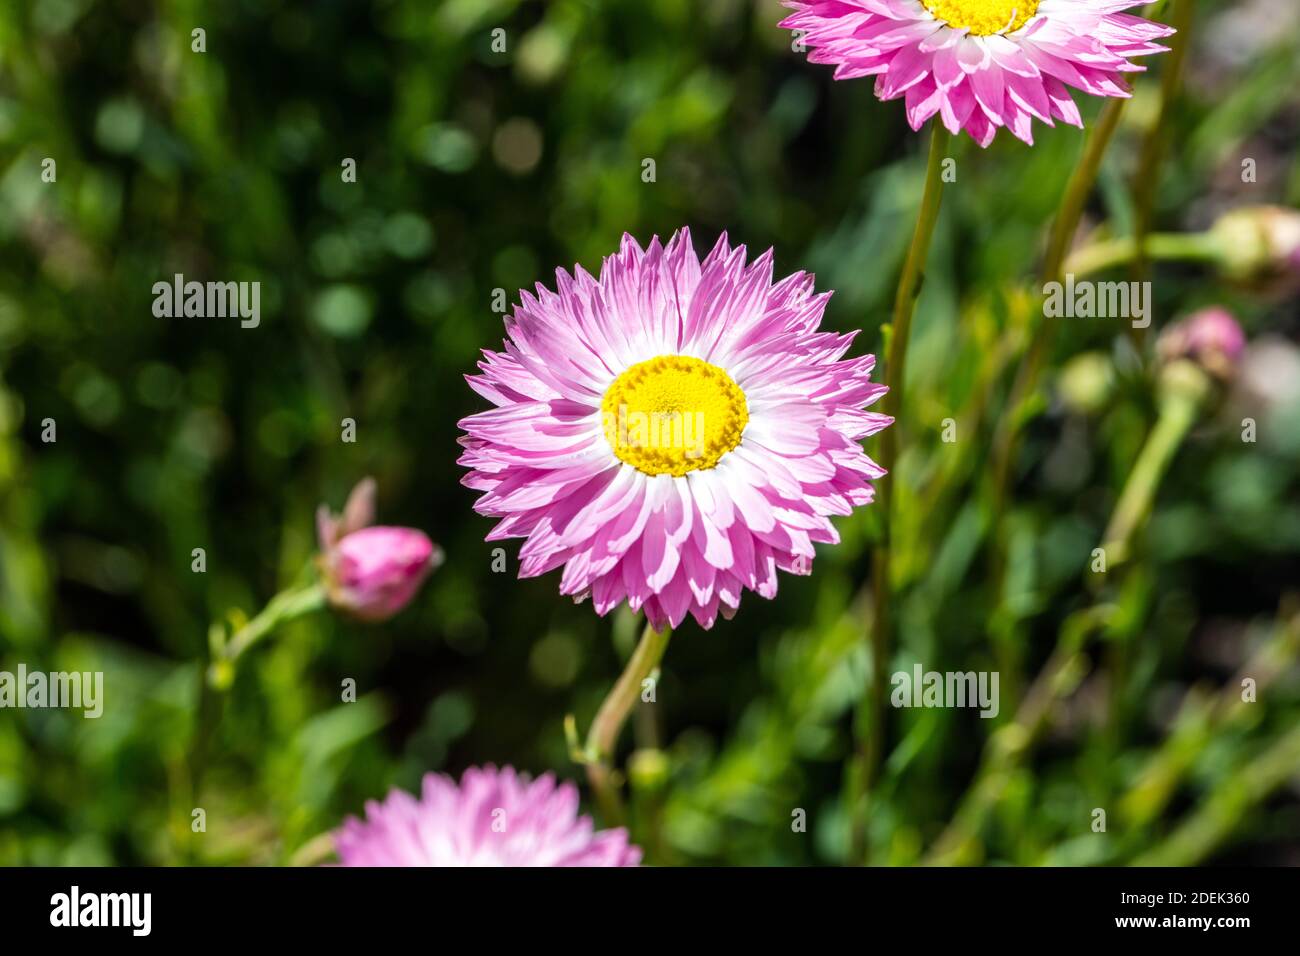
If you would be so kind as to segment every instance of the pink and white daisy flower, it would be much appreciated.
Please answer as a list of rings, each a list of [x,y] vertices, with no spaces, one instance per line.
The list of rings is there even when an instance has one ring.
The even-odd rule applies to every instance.
[[[349,817],[333,836],[342,866],[380,866],[637,866],[641,859],[641,849],[629,844],[625,829],[595,831],[590,817],[579,815],[578,788],[567,782],[558,785],[551,773],[532,780],[508,767],[499,770],[490,765],[466,770],[458,786],[452,778],[437,773],[424,776],[421,798],[396,789],[382,802],[368,801],[365,820]]]
[[[688,613],[705,629],[736,610],[746,589],[771,599],[777,593],[777,570],[809,574],[816,544],[839,541],[830,518],[871,502],[880,470],[858,443],[893,420],[864,410],[886,390],[870,381],[874,356],[843,360],[854,336],[817,331],[830,293],[814,293],[814,277],[800,272],[774,284],[771,250],[748,265],[745,246],[732,248],[724,235],[701,263],[684,228],[663,245],[656,237],[644,251],[629,235],[595,278],[580,268],[557,272],[557,293],[538,285],[536,296],[521,291],[521,304],[508,320],[504,353],[485,351],[480,374],[467,377],[471,387],[497,407],[461,420],[465,485],[483,492],[475,506],[480,513],[502,518],[487,540],[523,537],[520,577],[533,577],[563,566],[561,593],[591,600],[601,616],[625,600],[657,629],[679,625]]]
[[[876,94],[882,101],[905,97],[907,118],[914,131],[937,114],[952,134],[964,131],[985,147],[1003,127],[1031,145],[1033,118],[1052,126],[1056,119],[1080,127],[1083,122],[1066,86],[1101,97],[1129,97],[1130,91],[1123,74],[1145,70],[1129,59],[1168,50],[1152,41],[1172,35],[1172,28],[1121,12],[1144,4],[1130,0],[786,0],[794,11],[779,26],[804,32],[803,43],[813,49],[809,61],[836,65],[835,79],[876,76]]]

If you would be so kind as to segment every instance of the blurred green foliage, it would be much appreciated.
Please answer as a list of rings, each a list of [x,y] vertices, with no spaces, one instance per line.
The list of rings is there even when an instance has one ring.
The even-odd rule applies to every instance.
[[[556,575],[526,582],[499,573],[457,466],[456,420],[482,406],[461,378],[503,334],[492,296],[550,280],[555,266],[596,268],[625,230],[643,240],[690,224],[702,252],[723,229],[756,252],[774,245],[779,274],[808,268],[833,290],[828,327],[865,330],[856,348],[876,352],[922,186],[924,140],[863,81],[839,83],[793,50],[775,1],[450,0],[293,3],[286,0],[37,0],[0,4],[0,669],[104,670],[107,707],[97,722],[70,711],[0,711],[0,864],[281,863],[319,858],[317,837],[391,786],[416,787],[421,773],[495,761],[580,779],[564,748],[563,716],[586,726],[636,637],[631,614],[604,620],[558,596]],[[986,476],[990,438],[1039,299],[1032,282],[1043,239],[1085,134],[1041,128],[1032,150],[1004,134],[987,152],[962,141],[920,301],[909,370],[895,553],[899,638],[889,669],[1001,670],[1003,705],[996,721],[967,710],[893,711],[884,774],[867,813],[874,863],[1300,862],[1297,643],[1300,639],[1300,411],[1295,297],[1223,284],[1206,266],[1156,267],[1157,327],[1208,301],[1230,305],[1262,352],[1180,450],[1134,561],[1095,588],[1087,564],[1155,414],[1149,348],[1104,319],[1064,323],[1049,378],[1051,402],[1023,443],[1003,542],[994,542]],[[655,706],[637,714],[630,732],[633,835],[654,863],[794,864],[848,862],[854,714],[867,684],[868,556],[877,520],[869,509],[840,522],[844,544],[822,551],[812,578],[786,578],[774,603],[750,597],[734,621],[675,635]],[[1238,204],[1300,204],[1300,18],[1290,0],[1200,2],[1185,86],[1167,110],[1170,147],[1157,182],[1131,182],[1139,152],[1160,111],[1160,57],[1137,83],[1089,213],[1088,226],[1131,232],[1135,192],[1153,191],[1156,229],[1199,230]],[[449,556],[414,605],[391,623],[368,628],[320,614],[288,626],[250,656],[230,696],[203,799],[208,833],[194,837],[185,767],[208,625],[237,607],[251,614],[299,572],[314,550],[313,510],[369,473],[378,479],[380,520],[426,528]],[[153,317],[151,287],[174,276],[261,282],[262,323]],[[1239,675],[1259,679],[1258,702],[1240,704]],[[1001,592],[989,571],[995,550],[1010,557]],[[1241,442],[1241,417],[1259,419],[1259,442]],[[357,680],[358,702],[339,702],[344,679]],[[207,573],[191,573],[192,549],[206,549]],[[340,442],[342,419],[357,421],[357,442]],[[1107,809],[1107,833],[1093,833],[1093,808]],[[1240,181],[1245,157],[1257,161],[1258,182]]]

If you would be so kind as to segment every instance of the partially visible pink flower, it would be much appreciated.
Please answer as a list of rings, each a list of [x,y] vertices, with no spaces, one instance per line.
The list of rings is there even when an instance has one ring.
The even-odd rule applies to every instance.
[[[629,844],[625,829],[595,831],[591,818],[579,814],[578,789],[569,781],[558,785],[552,773],[533,780],[507,766],[499,770],[490,765],[466,770],[459,785],[449,776],[430,773],[425,776],[420,798],[396,789],[382,802],[368,801],[365,819],[349,817],[333,837],[343,866],[583,866],[598,867],[637,866],[641,860],[641,849]]]
[[[809,61],[836,65],[835,79],[876,76],[876,94],[882,101],[905,97],[908,122],[915,131],[936,114],[953,135],[963,130],[985,147],[1002,127],[1031,145],[1033,119],[1053,126],[1056,119],[1081,127],[1081,117],[1067,86],[1101,97],[1129,97],[1125,74],[1145,70],[1130,58],[1168,50],[1152,41],[1171,35],[1174,29],[1120,12],[1143,4],[1134,0],[785,0],[795,12],[779,25],[803,32],[802,42],[812,49]]]
[[[404,527],[368,526],[373,517],[374,481],[366,478],[353,489],[342,516],[334,517],[324,505],[318,512],[318,532],[321,550],[320,565],[331,605],[362,620],[383,621],[393,616],[410,602],[429,573],[443,561],[443,554],[422,531]]]
[[[1171,361],[1181,358],[1191,359],[1222,378],[1231,377],[1246,347],[1246,337],[1235,317],[1223,307],[1214,306],[1199,311],[1166,329],[1159,338],[1158,349],[1163,360]]]

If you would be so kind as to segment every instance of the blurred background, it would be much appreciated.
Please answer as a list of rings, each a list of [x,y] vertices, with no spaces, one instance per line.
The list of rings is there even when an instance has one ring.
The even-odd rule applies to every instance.
[[[624,611],[605,620],[557,595],[558,575],[518,582],[515,542],[500,574],[456,462],[457,419],[484,407],[461,377],[503,336],[494,300],[579,263],[593,272],[626,230],[644,241],[689,224],[702,255],[723,230],[754,253],[775,246],[778,276],[806,268],[832,290],[827,327],[864,330],[854,350],[876,352],[920,198],[927,137],[908,130],[900,103],[877,103],[869,81],[841,82],[794,50],[775,1],[399,0],[34,0],[0,5],[0,669],[104,671],[105,711],[98,721],[64,710],[0,710],[0,864],[302,863],[322,860],[322,835],[393,786],[415,789],[422,774],[491,762],[583,780],[564,743],[565,714],[585,729],[635,641],[639,623]],[[704,633],[688,621],[669,647],[656,704],[637,713],[624,737],[633,835],[654,865],[855,863],[854,810],[876,864],[1300,863],[1300,318],[1293,281],[1223,256],[1149,266],[1156,320],[1145,337],[1110,319],[1063,320],[1056,335],[1039,410],[1018,450],[1004,519],[995,521],[988,450],[1042,298],[1038,270],[1047,229],[1085,143],[1081,130],[1037,127],[1033,149],[1003,133],[987,152],[961,139],[913,331],[894,550],[897,638],[889,670],[999,670],[1003,700],[994,721],[969,710],[893,710],[877,792],[864,807],[850,774],[867,683],[872,508],[838,521],[844,544],[821,550],[811,578],[784,577],[775,602],[749,596],[735,619]],[[1300,205],[1300,8],[1291,0],[1196,2],[1184,78],[1161,97],[1168,56],[1150,58],[1109,150],[1079,238],[1130,235],[1144,215],[1157,232],[1200,234],[1233,208]],[[389,623],[368,627],[319,612],[283,628],[244,661],[215,740],[203,798],[208,832],[193,835],[186,765],[209,622],[257,610],[312,558],[316,505],[338,507],[363,475],[377,478],[380,522],[424,528],[448,554],[413,605]],[[1154,343],[1160,328],[1209,303],[1230,308],[1251,340],[1239,367],[1199,409],[1122,567],[1094,576],[1091,557],[1160,410]],[[154,317],[152,285],[173,277],[261,282],[261,322]],[[1242,703],[1242,677],[1257,681],[1257,700]],[[1090,126],[1102,104],[1076,96]],[[342,419],[356,420],[356,442],[340,441]],[[206,573],[191,571],[193,548],[206,549]],[[357,681],[357,702],[339,700],[346,678]]]

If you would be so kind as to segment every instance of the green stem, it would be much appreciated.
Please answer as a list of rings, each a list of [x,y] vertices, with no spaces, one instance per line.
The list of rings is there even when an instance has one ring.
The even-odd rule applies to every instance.
[[[1102,161],[1121,119],[1128,100],[1123,98],[1108,99],[1088,138],[1083,155],[1068,184],[1052,228],[1042,270],[1043,285],[1064,280],[1065,262],[1088,200],[1099,173]],[[1012,460],[1017,449],[1019,432],[1029,415],[1043,365],[1050,347],[1055,324],[1044,317],[1035,326],[1008,400],[1007,411],[994,438],[992,460],[993,502],[995,525],[1000,522]],[[1160,155],[1154,151],[1150,158],[1153,174]],[[1000,580],[1000,559],[994,563],[995,580]]]
[[[1111,99],[1107,103],[1088,138],[1083,155],[1067,186],[1052,229],[1042,271],[1043,284],[1062,281],[1064,262],[1070,245],[1077,230],[1088,198],[1096,181],[1105,152],[1117,128],[1127,99]],[[1022,359],[1007,404],[1007,413],[1002,419],[994,439],[992,475],[995,519],[1000,519],[1020,429],[1026,418],[1028,404],[1034,396],[1042,366],[1049,348],[1054,324],[1044,316],[1034,326],[1030,343]]]
[[[1005,514],[1013,464],[1016,458],[1021,430],[1035,410],[1038,381],[1050,350],[1055,323],[1043,315],[1032,326],[1029,343],[1022,357],[1002,415],[991,441],[989,477],[990,534],[992,542],[990,572],[994,600],[1003,601],[1006,573]],[[1107,102],[1089,135],[1080,161],[1067,185],[1051,231],[1042,271],[1044,285],[1062,280],[1065,259],[1098,175],[1104,155],[1118,127],[1127,99],[1112,99]],[[1014,656],[1015,638],[1008,625],[1004,632],[991,635],[999,658],[1007,688],[1003,695],[1014,705],[1019,684],[1019,665]]]
[[[238,629],[226,644],[208,672],[209,679],[219,689],[226,689],[233,679],[236,664],[247,650],[282,624],[324,607],[326,595],[323,585],[314,583],[302,587],[289,589],[276,595],[259,614]]]
[[[642,636],[622,673],[602,703],[588,734],[586,746],[588,779],[607,823],[616,823],[622,820],[622,804],[613,775],[612,761],[620,732],[634,705],[640,697],[643,683],[660,665],[673,631],[668,626],[660,633],[647,622]]]
[[[1214,743],[1244,724],[1253,723],[1252,705],[1242,699],[1242,682],[1248,677],[1256,681],[1256,693],[1262,693],[1290,674],[1300,649],[1300,614],[1288,615],[1284,607],[1273,635],[1212,698],[1193,688],[1186,696],[1174,726],[1144,767],[1133,775],[1134,782],[1118,805],[1126,828],[1141,830],[1164,816],[1169,805],[1201,757]]]
[[[1266,750],[1232,773],[1226,774],[1208,798],[1165,842],[1151,849],[1134,861],[1133,866],[1183,867],[1196,865],[1204,861],[1237,830],[1252,808],[1264,802],[1272,793],[1292,779],[1300,762],[1300,726],[1285,732]]]
[[[1013,721],[995,731],[985,744],[980,769],[947,826],[924,858],[925,865],[971,865],[982,861],[979,837],[991,815],[1015,779],[1015,771],[1026,762],[1046,726],[1056,704],[1075,690],[1086,676],[1087,666],[1081,650],[1091,636],[1109,625],[1114,609],[1108,605],[1096,605],[1071,615],[1062,623],[1056,647],[1020,703]]]
[[[1134,537],[1149,517],[1161,482],[1184,439],[1199,417],[1201,408],[1212,387],[1209,377],[1201,368],[1186,360],[1166,366],[1161,372],[1158,418],[1127,478],[1102,539],[1102,548],[1107,574],[1089,574],[1089,587],[1099,591],[1110,574],[1129,559]],[[1127,716],[1128,704],[1127,686],[1130,669],[1130,633],[1110,641],[1107,665],[1109,670],[1107,684],[1112,698],[1107,711],[1105,741],[1117,759],[1122,725]]]
[[[197,805],[200,800],[203,780],[207,766],[211,741],[219,724],[225,693],[233,684],[239,660],[248,649],[280,625],[318,609],[325,604],[326,594],[322,585],[315,583],[306,586],[291,588],[276,595],[259,614],[241,626],[228,641],[222,641],[220,627],[213,629],[211,641],[211,662],[199,672],[198,704],[190,753],[190,781],[191,799]]]
[[[986,745],[981,770],[946,829],[926,857],[927,864],[967,864],[978,861],[978,835],[1014,777],[1013,770],[1025,760],[1053,705],[1077,687],[1087,667],[1081,652],[1085,641],[1095,630],[1112,629],[1112,641],[1117,644],[1126,637],[1113,633],[1114,604],[1098,603],[1067,618],[1058,637],[1057,645],[1020,705],[1013,723],[996,731]],[[1207,374],[1184,360],[1166,368],[1161,378],[1160,415],[1125,485],[1103,538],[1109,571],[1127,554],[1132,538],[1150,512],[1158,486],[1183,439],[1197,419],[1201,407],[1212,388]]]
[[[1128,559],[1133,536],[1149,516],[1157,489],[1182,441],[1198,418],[1201,405],[1210,391],[1210,383],[1206,374],[1190,362],[1182,361],[1166,368],[1162,381],[1162,394],[1158,419],[1126,481],[1103,538],[1103,546],[1108,570]]]
[[[885,370],[886,393],[882,401],[881,411],[896,418],[894,424],[880,433],[879,464],[889,474],[880,484],[878,507],[880,535],[873,554],[874,595],[870,641],[872,668],[871,684],[864,704],[868,718],[865,738],[860,743],[860,783],[864,797],[871,792],[882,756],[885,685],[885,670],[889,654],[891,620],[890,555],[895,476],[900,440],[898,419],[903,406],[907,355],[911,324],[924,275],[924,270],[941,206],[944,183],[943,168],[952,136],[940,122],[933,123],[923,196],[915,229],[896,292]],[[861,819],[854,813],[854,856],[866,852],[865,808]]]
[[[1117,128],[1127,100],[1123,99],[1111,99],[1106,103],[1086,144],[1084,153],[1067,187],[1052,230],[1043,266],[1043,282],[1060,281],[1063,264],[1082,217],[1088,199],[1098,176],[1103,158]]]
[[[1154,260],[1171,261],[1212,262],[1221,256],[1217,238],[1209,233],[1172,234],[1158,233],[1148,235],[1143,245],[1136,236],[1122,237],[1095,242],[1076,251],[1068,259],[1064,267],[1065,274],[1081,278],[1122,265]]]
[[[1145,280],[1149,271],[1150,259],[1154,257],[1146,246],[1153,218],[1160,168],[1167,151],[1170,130],[1169,119],[1172,104],[1178,92],[1188,49],[1194,9],[1193,0],[1175,0],[1172,24],[1177,31],[1170,40],[1170,53],[1162,65],[1160,113],[1144,140],[1133,185],[1135,247],[1137,254],[1133,261],[1132,277],[1136,282]]]

